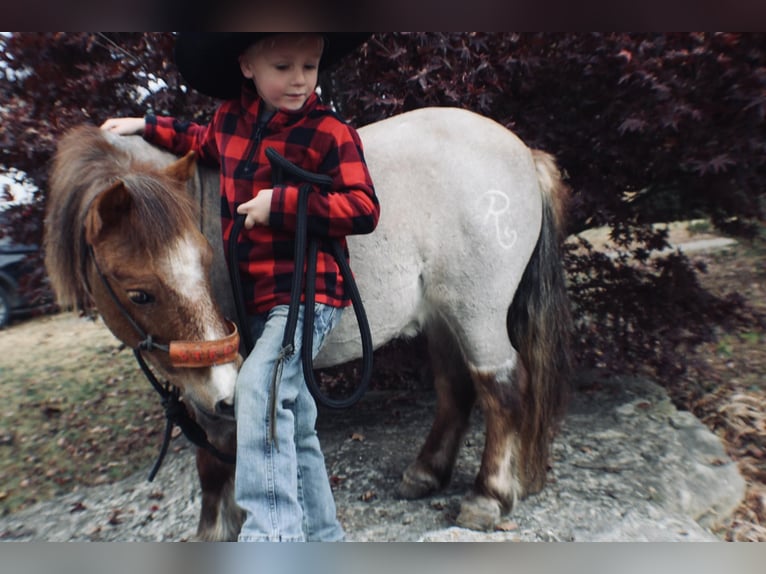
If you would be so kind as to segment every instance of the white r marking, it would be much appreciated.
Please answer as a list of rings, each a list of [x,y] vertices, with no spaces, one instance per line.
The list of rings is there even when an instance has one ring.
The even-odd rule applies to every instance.
[[[498,190],[489,190],[481,196],[482,198],[489,197],[489,208],[485,216],[483,224],[487,225],[493,218],[498,242],[503,248],[508,249],[512,248],[515,244],[518,238],[518,232],[510,227],[500,218],[511,209],[511,204],[510,199],[502,192]]]

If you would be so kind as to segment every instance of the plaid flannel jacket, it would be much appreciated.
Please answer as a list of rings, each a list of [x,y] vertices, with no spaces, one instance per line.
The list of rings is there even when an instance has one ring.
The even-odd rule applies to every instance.
[[[223,102],[207,126],[164,117],[147,116],[144,139],[180,155],[194,149],[201,162],[220,166],[221,213],[223,242],[227,245],[238,205],[253,198],[261,189],[274,188],[269,225],[242,230],[238,246],[240,272],[246,307],[249,313],[264,313],[277,304],[289,304],[290,287],[294,268],[294,243],[299,181],[272,186],[270,165],[265,155],[266,147],[272,147],[290,161],[308,171],[329,175],[334,182],[330,190],[315,189],[309,196],[308,232],[315,236],[340,239],[348,259],[345,235],[371,233],[377,225],[380,208],[364,158],[361,141],[356,131],[320,102],[314,93],[300,111],[293,112],[278,110],[264,126],[257,123],[262,102],[253,91],[244,88],[241,99]],[[337,307],[350,305],[341,274],[328,245],[320,241],[317,269],[316,301]]]

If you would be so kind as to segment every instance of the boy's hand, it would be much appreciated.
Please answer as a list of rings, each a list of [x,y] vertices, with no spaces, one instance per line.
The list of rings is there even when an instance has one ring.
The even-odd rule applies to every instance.
[[[254,198],[242,204],[237,207],[237,213],[246,215],[245,224],[245,229],[250,229],[255,225],[268,225],[270,213],[270,209],[273,189],[262,189]]]
[[[145,119],[140,117],[124,117],[122,118],[111,118],[105,121],[100,127],[100,129],[119,135],[143,134],[145,127]]]

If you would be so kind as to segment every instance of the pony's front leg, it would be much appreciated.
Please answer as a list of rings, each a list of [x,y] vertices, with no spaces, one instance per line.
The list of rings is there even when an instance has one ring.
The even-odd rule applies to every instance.
[[[197,448],[196,463],[200,481],[201,491],[201,508],[197,534],[198,539],[204,541],[236,541],[245,515],[235,502],[234,495],[234,478],[235,466],[221,461],[205,448]]]
[[[437,401],[435,418],[428,436],[415,461],[405,471],[397,492],[402,498],[413,499],[427,496],[443,488],[449,483],[462,439],[468,427],[471,412],[476,397],[470,375],[462,360],[460,351],[448,336],[443,335],[446,331],[439,333],[432,331],[428,336],[429,353],[434,377]]]
[[[490,531],[499,523],[502,516],[510,511],[517,499],[525,494],[520,425],[523,414],[520,408],[522,404],[521,395],[524,391],[525,371],[521,365],[517,364],[514,377],[509,380],[496,374],[475,374],[474,378],[486,424],[485,443],[480,470],[476,478],[473,491],[465,497],[461,504],[461,509],[456,521],[459,526],[476,530]]]

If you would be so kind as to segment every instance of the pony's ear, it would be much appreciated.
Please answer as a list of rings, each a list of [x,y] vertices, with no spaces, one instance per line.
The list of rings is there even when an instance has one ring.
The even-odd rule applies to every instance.
[[[123,182],[119,180],[109,188],[96,196],[88,210],[85,220],[85,236],[87,243],[92,245],[97,241],[104,231],[115,226],[129,213],[132,203],[132,199]]]
[[[186,182],[193,176],[196,166],[196,155],[194,151],[190,151],[184,156],[169,166],[164,170],[166,175],[180,182]]]

